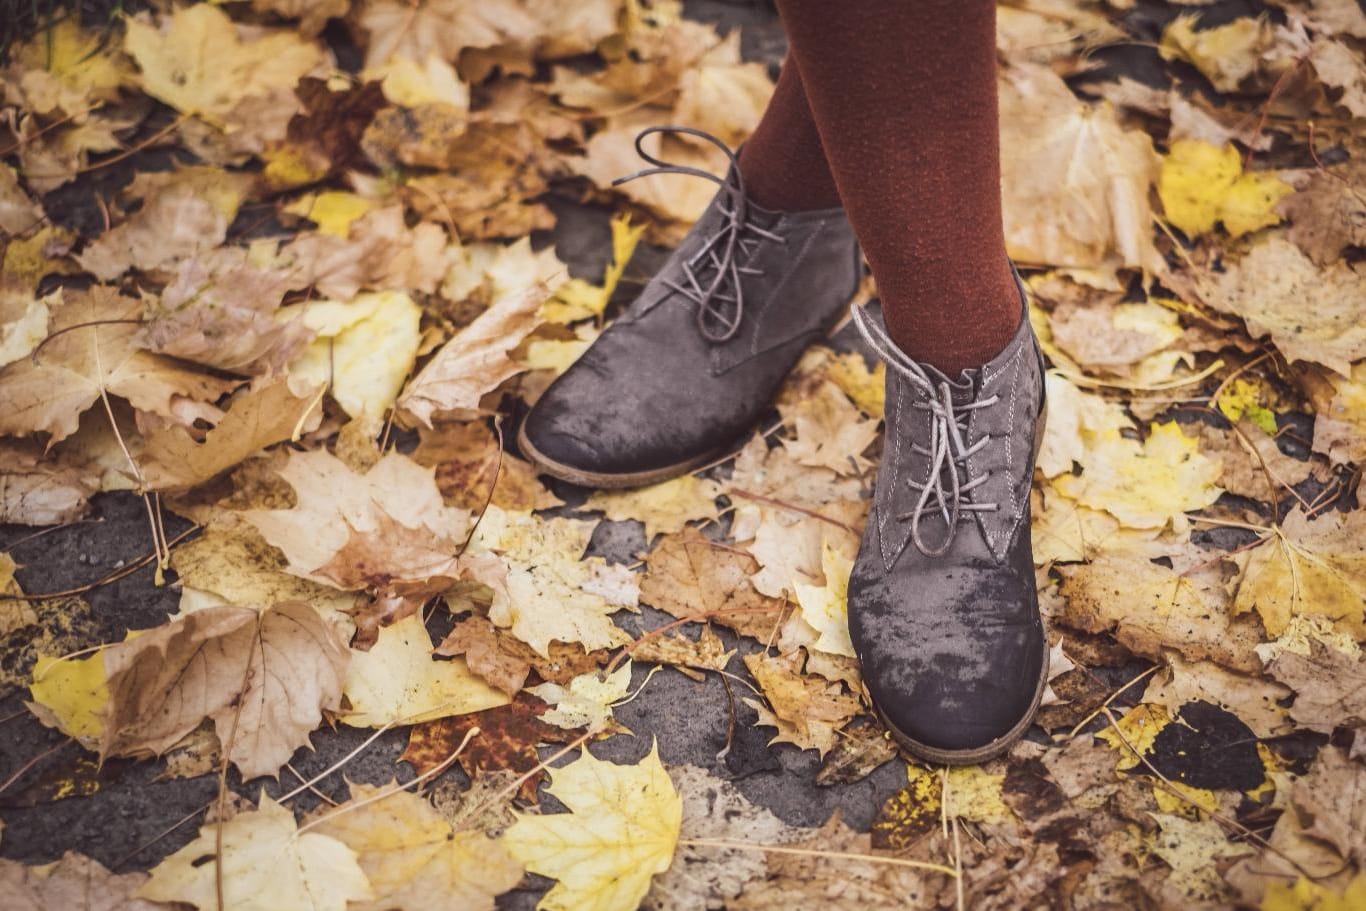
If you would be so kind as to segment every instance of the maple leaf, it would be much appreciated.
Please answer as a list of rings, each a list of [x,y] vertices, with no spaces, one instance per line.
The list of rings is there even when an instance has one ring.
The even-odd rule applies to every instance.
[[[425,799],[403,790],[352,782],[349,801],[323,810],[308,823],[309,831],[340,841],[356,854],[358,864],[370,883],[373,899],[349,903],[349,911],[386,911],[390,909],[423,907],[436,900],[463,911],[493,911],[494,897],[515,887],[522,879],[523,869],[498,842],[477,831],[457,832]]]
[[[1174,143],[1163,161],[1158,187],[1165,213],[1173,225],[1192,236],[1212,230],[1216,222],[1221,221],[1232,237],[1237,237],[1277,223],[1281,217],[1274,211],[1278,202],[1294,189],[1273,173],[1244,173],[1241,155],[1231,143],[1221,147],[1194,140],[1181,140]]]
[[[248,175],[206,166],[189,166],[166,172],[140,173],[123,193],[124,198],[139,199],[144,203],[130,218],[96,238],[76,257],[82,268],[102,280],[111,280],[134,268],[146,271],[177,266],[180,262],[222,243],[243,199],[255,179]]]
[[[1165,706],[1174,715],[1187,703],[1202,700],[1221,707],[1235,715],[1260,738],[1270,738],[1289,734],[1294,728],[1281,704],[1291,693],[1288,688],[1272,680],[1231,672],[1213,663],[1187,661],[1179,655],[1169,655],[1166,669],[1151,679],[1142,697],[1141,702]]]
[[[836,731],[853,718],[859,709],[858,697],[843,692],[840,683],[833,684],[801,673],[802,655],[796,651],[777,657],[762,653],[745,656],[745,664],[758,683],[772,710],[772,715],[761,711],[759,724],[774,726],[779,730],[773,741],[792,742],[802,749],[816,749],[822,756],[834,746]],[[745,699],[747,704],[758,706],[754,700]]]
[[[1346,513],[1330,512],[1311,520],[1299,506],[1259,545],[1247,553],[1244,572],[1232,609],[1238,615],[1256,610],[1271,637],[1281,636],[1295,615],[1322,616],[1360,638],[1366,638],[1366,516],[1361,510]]]
[[[1252,648],[1262,639],[1257,626],[1230,617],[1224,593],[1195,576],[1183,576],[1166,567],[1142,559],[1105,555],[1086,565],[1058,567],[1063,577],[1061,588],[1066,610],[1057,619],[1080,630],[1099,633],[1112,630],[1119,641],[1135,653],[1159,660],[1163,648],[1175,650],[1191,661],[1212,660],[1228,668],[1251,673],[1261,672],[1261,662]]]
[[[1312,447],[1315,452],[1323,453],[1335,464],[1366,461],[1366,362],[1357,362],[1348,377],[1327,371],[1305,371],[1303,376],[1316,413]]]
[[[536,470],[531,464],[504,451],[487,425],[482,420],[457,423],[437,423],[431,428],[419,428],[420,443],[412,454],[414,460],[435,470],[436,483],[448,503],[459,508],[482,510],[487,501],[508,511],[533,511],[554,508],[564,503],[538,480]]]
[[[345,238],[319,232],[300,235],[280,249],[274,266],[287,271],[297,286],[313,285],[323,296],[340,301],[351,301],[361,289],[433,292],[446,270],[447,233],[439,226],[426,221],[408,228],[402,206],[394,205],[372,210],[354,220]]]
[[[1350,375],[1352,362],[1366,357],[1366,277],[1341,262],[1320,269],[1293,244],[1280,236],[1270,236],[1256,243],[1238,262],[1227,265],[1223,273],[1215,277],[1205,296],[1209,305],[1243,318],[1252,337],[1269,336],[1286,359],[1318,362],[1345,376]]]
[[[848,584],[854,561],[827,542],[822,546],[822,565],[826,584],[818,586],[794,583],[793,592],[800,606],[802,619],[820,635],[813,644],[816,649],[848,657],[855,657],[848,629]]]
[[[1258,71],[1265,52],[1272,42],[1272,29],[1263,17],[1241,17],[1220,26],[1196,29],[1199,19],[1197,15],[1181,15],[1172,20],[1164,30],[1159,50],[1166,59],[1185,59],[1195,66],[1220,92],[1236,92],[1242,84]]]
[[[252,39],[244,41],[233,21],[219,7],[195,5],[176,9],[155,28],[141,17],[127,20],[124,48],[142,70],[141,81],[144,91],[183,113],[197,115],[216,125],[224,125],[241,103],[254,96],[291,92],[300,78],[325,62],[320,45],[302,40],[289,29],[257,29]]]
[[[276,318],[279,305],[292,280],[284,272],[256,267],[238,248],[219,248],[181,263],[175,278],[148,307],[147,320],[140,339],[150,350],[229,371],[253,374],[279,372],[309,339],[310,333],[300,321]]]
[[[1339,259],[1344,249],[1351,246],[1366,246],[1366,194],[1357,189],[1366,183],[1366,163],[1356,159],[1337,169],[1316,170],[1308,178],[1305,187],[1280,201],[1280,209],[1292,222],[1286,234],[1317,264],[1326,265]]]
[[[223,419],[198,442],[185,428],[172,425],[149,434],[142,453],[145,459],[144,475],[151,489],[181,489],[198,485],[233,467],[267,446],[296,437],[303,431],[314,429],[322,414],[318,398],[296,398],[285,381],[259,384],[235,398],[229,405]]]
[[[1346,109],[1355,118],[1366,117],[1366,65],[1359,54],[1342,42],[1321,40],[1314,44],[1309,60],[1321,82],[1336,90],[1336,105]]]
[[[615,671],[604,676],[596,671],[576,676],[564,686],[554,683],[547,683],[528,688],[528,692],[554,707],[540,716],[542,721],[566,729],[585,729],[595,733],[616,724],[612,716],[612,705],[627,698],[631,674],[631,663],[628,659]]]
[[[1294,691],[1295,699],[1289,710],[1290,717],[1300,726],[1330,735],[1336,727],[1366,727],[1366,664],[1359,650],[1353,655],[1316,640],[1310,640],[1307,656],[1288,650],[1281,652],[1267,664],[1267,673]]]
[[[164,906],[133,897],[148,878],[146,873],[136,872],[115,875],[97,861],[72,851],[66,851],[56,863],[30,867],[8,859],[0,860],[0,890],[10,911],[126,911],[162,911]]]
[[[545,789],[570,811],[565,814],[535,816],[520,814],[501,839],[505,847],[531,871],[559,880],[538,906],[549,911],[625,911],[636,908],[649,888],[653,876],[670,867],[678,841],[682,818],[682,802],[658,757],[657,743],[638,765],[621,765],[599,760],[585,748],[574,762],[551,770],[551,784]]]
[[[409,383],[398,400],[398,408],[422,424],[430,428],[437,413],[477,409],[482,395],[522,369],[506,354],[537,326],[540,308],[549,292],[544,286],[533,286],[525,291],[500,299],[443,346]]]
[[[475,677],[461,658],[439,661],[433,659],[431,641],[419,615],[413,614],[379,631],[378,642],[367,652],[353,652],[344,691],[352,710],[341,717],[345,723],[360,727],[379,727],[392,724],[411,724],[451,715],[470,713],[508,703],[508,697]]]
[[[593,285],[580,278],[572,278],[559,287],[552,298],[543,305],[541,315],[546,322],[565,324],[579,320],[602,315],[618,285],[640,239],[646,229],[646,225],[632,225],[629,213],[612,217],[610,223],[612,250],[612,260],[607,264],[601,285]]]
[[[397,55],[421,62],[431,56],[446,60],[456,60],[466,48],[487,48],[517,41],[532,41],[540,31],[540,23],[524,8],[525,4],[503,0],[473,6],[456,0],[435,0],[415,9],[393,0],[373,0],[363,5],[358,21],[369,37],[365,66],[369,68],[379,66]]]
[[[779,410],[785,423],[795,430],[796,437],[783,439],[783,444],[795,461],[802,465],[828,469],[840,475],[860,474],[868,465],[862,454],[876,438],[878,429],[876,420],[863,418],[849,399],[832,381],[819,384],[815,391],[793,404],[779,404]]]
[[[765,638],[778,622],[786,606],[784,601],[761,594],[751,585],[750,576],[759,566],[752,556],[717,542],[713,542],[692,528],[678,534],[666,535],[651,552],[641,582],[641,601],[678,619],[705,612],[711,621],[746,635]]]
[[[249,510],[243,516],[287,556],[291,573],[343,590],[375,589],[437,592],[461,575],[460,552],[469,529],[469,513],[445,506],[430,469],[425,469],[400,453],[388,453],[363,475],[357,474],[329,452],[321,451],[293,452],[279,475],[296,490],[299,506],[290,510]]]
[[[749,136],[758,124],[773,92],[774,85],[763,63],[741,61],[740,30],[736,29],[704,54],[698,62],[684,70],[678,85],[678,93],[670,122],[686,123],[707,131],[729,145],[737,145]]]
[[[1221,472],[1221,463],[1200,453],[1198,439],[1187,436],[1175,421],[1152,425],[1147,439],[1140,443],[1111,428],[1091,436],[1081,462],[1081,475],[1065,474],[1052,481],[1055,489],[1084,506],[1109,512],[1125,525],[1135,528],[1161,528],[1169,524],[1182,529],[1185,512],[1211,505],[1222,492],[1216,485]]]
[[[6,466],[0,473],[0,522],[31,525],[56,525],[72,521],[87,513],[89,496],[99,490],[83,470],[70,464],[44,459],[41,447],[34,442],[0,441],[0,461]]]
[[[709,623],[704,626],[696,641],[680,633],[669,636],[658,636],[638,641],[631,654],[635,660],[672,666],[692,679],[703,680],[705,676],[697,670],[723,671],[736,651],[728,649]]]
[[[1006,238],[1010,255],[1018,260],[1088,268],[1137,267],[1160,271],[1162,264],[1151,241],[1148,190],[1157,171],[1157,157],[1147,134],[1123,129],[1109,105],[1094,107],[1078,100],[1056,74],[1044,67],[1011,67],[1001,74],[1001,147],[1012,151],[1002,159]]]
[[[522,688],[531,670],[533,659],[541,658],[529,646],[497,628],[486,617],[470,616],[458,622],[436,649],[434,653],[447,657],[463,656],[470,670],[490,684],[514,697]]]
[[[1345,861],[1359,864],[1366,860],[1366,772],[1360,763],[1354,762],[1341,750],[1331,745],[1325,745],[1319,753],[1309,774],[1296,783],[1291,791],[1290,798],[1303,817],[1313,821],[1304,834],[1329,843]]]
[[[332,396],[348,415],[361,422],[365,429],[377,432],[416,360],[420,342],[421,310],[405,292],[389,291],[359,295],[349,302],[327,301],[295,305],[281,309],[282,317],[299,313],[299,322],[317,336],[288,366],[291,383],[302,390],[327,385]]]
[[[6,80],[19,96],[23,108],[34,113],[49,114],[60,113],[78,119],[102,103],[118,101],[120,89],[129,83],[133,74],[126,58],[107,47],[107,43],[99,33],[84,29],[75,21],[62,18],[14,49],[11,64],[6,73]]]
[[[126,398],[135,408],[188,424],[197,418],[217,418],[218,411],[206,405],[237,385],[184,367],[167,358],[139,350],[134,344],[142,303],[105,286],[95,286],[84,292],[72,292],[52,310],[49,341],[38,353],[37,363],[25,358],[0,370],[0,434],[23,435],[41,431],[50,434],[49,445],[68,437],[77,430],[79,416],[106,392]]]
[[[224,906],[240,911],[267,911],[286,907],[303,911],[346,911],[349,902],[371,901],[375,895],[357,859],[357,853],[333,837],[299,829],[291,812],[263,794],[258,808],[203,827],[197,838],[152,868],[150,880],[139,890],[138,896],[157,901],[184,902],[202,911],[217,908],[220,881]]]
[[[401,759],[411,764],[420,775],[444,764],[461,744],[466,744],[456,760],[471,778],[490,774],[524,778],[517,790],[518,797],[531,803],[537,803],[537,789],[545,774],[536,748],[539,743],[567,742],[583,732],[576,730],[568,730],[542,721],[540,716],[548,709],[542,701],[523,693],[516,696],[511,703],[469,714],[442,718],[414,726]],[[466,734],[476,726],[481,733],[465,743]]]
[[[253,11],[273,13],[283,18],[300,20],[299,29],[305,34],[311,36],[322,31],[328,19],[345,17],[350,7],[350,0],[252,0]]]
[[[657,534],[681,531],[691,521],[717,518],[715,499],[723,490],[717,482],[692,475],[686,475],[678,478],[631,491],[598,491],[592,494],[581,508],[585,511],[602,511],[608,520],[615,521],[635,520],[644,524],[646,541],[652,541]]]
[[[5,164],[0,164],[0,229],[14,237],[25,234],[45,220],[41,206],[31,198],[20,185],[18,176],[13,168]]]
[[[208,717],[228,755],[246,779],[277,773],[299,747],[309,745],[309,734],[322,723],[322,710],[338,711],[348,659],[345,647],[310,605],[286,602],[263,610],[235,606],[209,607],[105,649],[102,656],[108,677],[109,704],[101,746],[101,755],[162,754]]]
[[[638,594],[603,573],[634,576],[622,567],[610,567],[598,557],[583,559],[595,523],[559,518],[545,520],[527,513],[510,513],[492,506],[484,514],[471,543],[471,554],[488,558],[470,571],[495,592],[488,618],[497,625],[506,628],[544,657],[552,640],[579,642],[589,650],[624,644],[631,639],[625,631],[615,626],[607,616],[621,608],[635,608]]]

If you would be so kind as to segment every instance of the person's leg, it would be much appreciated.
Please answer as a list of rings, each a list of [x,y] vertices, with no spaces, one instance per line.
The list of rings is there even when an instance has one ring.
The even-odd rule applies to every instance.
[[[833,6],[826,0],[777,0],[791,46],[788,66],[795,62],[841,198],[876,279],[891,337],[905,352],[950,374],[986,363],[1011,340],[1021,317],[1021,304],[1004,247],[1001,210],[994,0],[866,0]]]
[[[754,132],[741,148],[739,162],[747,194],[754,202],[768,209],[789,212],[839,207],[840,200],[805,94],[797,67],[789,60],[783,68],[768,107]]]

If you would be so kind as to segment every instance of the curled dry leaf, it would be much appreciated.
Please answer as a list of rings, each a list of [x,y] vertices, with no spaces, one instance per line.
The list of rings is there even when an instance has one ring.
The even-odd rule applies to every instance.
[[[281,604],[261,610],[238,606],[209,607],[103,650],[109,698],[101,755],[162,754],[207,718],[213,721],[218,738],[244,779],[276,774],[298,748],[309,745],[309,735],[321,724],[323,710],[338,711],[348,659],[345,647],[312,607],[298,602]]]
[[[480,396],[522,369],[506,354],[537,326],[539,309],[549,294],[545,286],[537,285],[499,300],[443,346],[408,384],[396,403],[403,412],[427,427],[431,427],[436,416],[442,413],[478,409]]]
[[[842,685],[801,673],[803,657],[798,650],[785,656],[773,656],[763,653],[744,656],[745,664],[757,681],[772,710],[772,714],[761,712],[758,724],[775,726],[779,730],[773,741],[791,742],[803,749],[816,749],[823,756],[835,745],[835,733],[859,711],[859,701],[855,695],[844,693]],[[754,700],[746,699],[747,704],[758,705]]]

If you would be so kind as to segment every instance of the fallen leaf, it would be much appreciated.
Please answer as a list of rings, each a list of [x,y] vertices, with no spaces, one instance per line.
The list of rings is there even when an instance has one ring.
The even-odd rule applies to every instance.
[[[690,521],[717,519],[715,499],[722,491],[721,485],[712,480],[689,474],[672,480],[629,491],[597,491],[590,496],[581,508],[585,511],[602,511],[609,521],[639,521],[644,525],[646,541],[653,541],[656,535],[682,531]]]
[[[1237,92],[1242,84],[1258,71],[1263,55],[1272,42],[1271,27],[1263,17],[1239,17],[1226,24],[1197,29],[1200,19],[1199,15],[1180,15],[1171,21],[1163,31],[1159,51],[1166,59],[1185,59],[1195,66],[1221,92]]]
[[[784,439],[783,444],[795,461],[802,465],[829,469],[839,475],[860,474],[868,465],[861,455],[877,437],[877,420],[863,418],[850,400],[834,383],[821,383],[814,393],[791,405],[779,404],[779,410],[785,423],[795,430],[795,439]]]
[[[184,427],[168,426],[148,435],[143,451],[145,480],[151,489],[163,490],[188,488],[205,482],[240,463],[267,446],[290,439],[315,428],[322,411],[318,398],[295,398],[285,381],[262,383],[231,400],[222,420],[198,442]]]
[[[407,385],[397,403],[402,412],[430,428],[436,415],[446,412],[477,409],[480,396],[522,369],[506,354],[537,326],[538,312],[547,295],[545,287],[534,286],[518,294],[500,299],[441,348],[437,353]]]
[[[424,774],[444,763],[463,744],[456,760],[472,779],[491,774],[522,778],[522,783],[515,791],[518,797],[532,804],[537,803],[537,789],[545,775],[536,746],[542,743],[566,743],[583,733],[577,730],[568,730],[542,721],[540,716],[548,709],[544,703],[526,694],[519,694],[508,704],[464,715],[441,718],[414,726],[401,759],[411,764],[418,774]],[[480,734],[466,742],[466,735],[474,727],[479,727]]]
[[[539,815],[518,814],[517,822],[504,833],[503,844],[528,870],[559,880],[540,903],[548,911],[626,911],[637,907],[649,888],[654,875],[668,870],[675,853],[682,821],[682,801],[659,759],[656,745],[638,765],[620,765],[596,759],[585,748],[574,762],[551,770],[551,783],[545,790],[569,809],[567,814]]]
[[[23,359],[0,370],[0,434],[23,435],[41,431],[50,434],[49,445],[75,433],[80,414],[99,400],[103,391],[127,399],[135,408],[186,423],[200,417],[217,419],[218,411],[207,405],[238,384],[188,369],[169,359],[137,349],[134,343],[141,303],[105,286],[93,286],[89,291],[68,293],[61,305],[53,308],[49,334],[51,341],[40,349],[37,361]]]
[[[736,650],[726,650],[725,645],[709,624],[705,624],[696,640],[689,638],[681,632],[670,636],[659,636],[638,640],[631,653],[633,660],[669,665],[695,680],[705,679],[700,670],[723,671]]]
[[[414,366],[419,348],[421,310],[405,292],[386,291],[359,295],[347,303],[331,301],[294,305],[280,310],[280,319],[298,314],[299,322],[317,336],[288,366],[291,384],[298,392],[326,386],[343,411],[376,433]]]
[[[1210,306],[1243,318],[1252,337],[1269,336],[1286,359],[1320,363],[1344,376],[1350,375],[1352,362],[1366,357],[1366,278],[1345,264],[1335,263],[1322,269],[1314,265],[1295,245],[1282,237],[1270,236],[1258,242],[1242,258],[1214,278],[1206,296]]]
[[[318,44],[306,41],[290,30],[258,29],[252,38],[245,41],[233,21],[218,6],[194,6],[176,9],[156,28],[142,18],[128,18],[123,46],[142,71],[141,80],[143,90],[181,112],[202,117],[217,125],[223,125],[246,99],[283,92],[290,96],[299,79],[325,62]]]
[[[541,721],[569,730],[586,729],[594,734],[615,724],[611,711],[614,704],[625,699],[629,690],[632,663],[628,660],[615,671],[605,676],[595,671],[576,676],[565,687],[551,682],[529,687],[526,691],[554,707],[541,715]]]
[[[794,582],[793,590],[800,607],[802,617],[819,635],[813,646],[819,650],[848,657],[856,657],[848,631],[848,584],[853,565],[852,559],[826,543],[822,549],[822,566],[826,580],[824,586],[815,586]]]
[[[396,724],[412,724],[452,715],[466,714],[509,703],[507,695],[489,686],[473,675],[462,659],[434,660],[430,638],[419,615],[413,614],[379,631],[378,642],[367,652],[353,652],[344,690],[352,709],[340,717],[344,723],[358,727],[378,727]]]
[[[529,463],[507,452],[483,420],[454,423],[437,423],[431,428],[419,428],[420,443],[411,455],[419,464],[435,469],[436,482],[448,505],[480,512],[488,502],[508,511],[536,511],[559,507],[564,503],[538,480],[535,468]]]
[[[1164,210],[1170,222],[1189,236],[1210,232],[1221,221],[1231,236],[1237,237],[1280,222],[1275,206],[1294,189],[1272,172],[1244,172],[1241,154],[1231,143],[1220,148],[1198,140],[1177,140],[1163,161],[1158,187]]]
[[[152,868],[150,880],[139,890],[138,896],[156,901],[183,902],[204,911],[217,907],[220,881],[224,906],[245,911],[268,911],[284,907],[305,911],[346,911],[349,902],[370,901],[375,895],[358,861],[356,852],[335,838],[297,828],[293,814],[263,794],[258,809],[240,813],[221,823],[209,823],[202,828],[197,838]]]
[[[1366,541],[1366,513],[1355,511],[1348,513],[1329,512],[1311,520],[1299,506],[1258,545],[1247,553],[1245,570],[1232,608],[1236,615],[1256,610],[1271,637],[1280,636],[1295,615],[1322,616],[1360,639],[1366,638]]]
[[[115,875],[97,861],[73,851],[66,851],[56,863],[29,867],[9,859],[0,860],[0,894],[5,896],[6,908],[11,911],[161,911],[165,906],[134,897],[149,877],[140,871]]]
[[[242,515],[272,543],[283,550],[289,561],[288,572],[346,591],[366,589],[439,592],[462,574],[460,553],[469,528],[469,513],[445,506],[430,469],[425,469],[400,453],[390,452],[362,476],[324,450],[292,453],[279,475],[296,491],[299,505],[294,509],[250,510]]]
[[[1260,738],[1272,738],[1291,733],[1294,727],[1281,703],[1292,694],[1288,688],[1273,681],[1229,671],[1213,663],[1188,661],[1174,654],[1169,656],[1166,668],[1150,679],[1142,697],[1141,702],[1165,706],[1174,717],[1185,703],[1202,700],[1221,707],[1235,715]]]
[[[784,656],[772,656],[762,653],[745,656],[745,664],[755,678],[772,710],[772,719],[776,719],[779,733],[773,740],[794,742],[800,749],[815,749],[823,756],[834,746],[836,731],[849,721],[860,709],[857,697],[843,692],[840,683],[833,684],[801,673],[802,656],[798,651]],[[773,724],[773,720],[765,721],[762,715],[758,724]]]
[[[353,851],[374,895],[370,901],[349,903],[350,911],[386,911],[390,909],[428,907],[434,902],[470,911],[494,911],[494,897],[515,887],[522,879],[523,869],[498,842],[477,831],[454,832],[450,824],[423,798],[392,785],[381,787],[352,782],[348,801],[312,817],[309,830],[337,840]]]
[[[1252,648],[1262,639],[1260,627],[1231,616],[1226,595],[1205,585],[1197,578],[1183,577],[1170,569],[1141,558],[1103,556],[1086,565],[1058,567],[1063,577],[1061,591],[1065,599],[1065,612],[1056,619],[1082,631],[1098,633],[1112,631],[1119,642],[1137,654],[1158,660],[1163,648],[1175,650],[1191,661],[1213,661],[1230,669],[1250,673],[1261,672],[1261,662]]]
[[[81,468],[52,459],[45,459],[41,448],[36,442],[0,441],[0,459],[6,467],[0,473],[0,522],[39,526],[64,524],[78,519],[88,511],[88,498],[99,489]]]
[[[445,657],[463,656],[470,671],[514,698],[524,685],[532,667],[532,659],[540,657],[529,646],[497,628],[485,617],[471,616],[460,620],[435,650],[435,654]]]
[[[1268,674],[1294,691],[1294,700],[1289,709],[1289,716],[1302,727],[1330,735],[1336,727],[1366,728],[1366,663],[1360,653],[1348,654],[1319,641],[1310,641],[1308,656],[1287,650],[1281,652],[1266,665]]]
[[[244,780],[277,773],[298,748],[310,745],[309,735],[322,723],[322,710],[338,711],[348,663],[346,648],[310,605],[285,602],[262,610],[235,606],[209,607],[105,649],[102,656],[108,679],[109,698],[100,755],[160,755],[206,719],[212,719],[219,739]]]
[[[1287,234],[1317,265],[1328,265],[1338,260],[1345,248],[1352,246],[1366,246],[1366,193],[1359,189],[1366,184],[1366,167],[1357,159],[1339,169],[1316,170],[1311,173],[1304,188],[1280,201],[1279,208],[1291,221]]]
[[[1346,109],[1355,118],[1366,117],[1366,66],[1363,62],[1360,54],[1340,41],[1319,41],[1314,45],[1309,60],[1319,78],[1325,85],[1335,89],[1336,105]]]
[[[489,620],[510,631],[541,655],[547,655],[551,641],[578,642],[590,650],[624,644],[631,637],[611,622],[608,615],[623,608],[635,608],[635,598],[613,599],[591,591],[593,581],[607,565],[599,558],[582,559],[592,533],[593,523],[560,518],[541,519],[530,514],[506,512],[491,506],[485,513],[476,530],[470,550],[476,556],[485,551],[491,559],[485,568],[473,571],[478,578],[496,592],[489,613]]]
[[[749,577],[758,563],[749,555],[707,538],[695,530],[690,529],[678,534],[664,536],[651,553],[641,580],[641,601],[678,619],[703,614],[713,622],[730,628],[743,635],[765,638],[779,621],[786,606],[784,601],[760,594],[751,584]]]

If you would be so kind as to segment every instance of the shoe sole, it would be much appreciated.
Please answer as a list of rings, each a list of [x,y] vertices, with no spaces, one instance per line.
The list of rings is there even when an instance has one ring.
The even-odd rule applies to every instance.
[[[897,743],[907,751],[924,760],[949,765],[970,765],[983,763],[1005,752],[1022,737],[1034,721],[1049,679],[1051,647],[1045,634],[1040,676],[1029,708],[1022,718],[1005,734],[980,747],[957,750],[942,749],[917,741],[898,729],[874,702],[873,708],[876,715]],[[1034,449],[1029,468],[1031,476],[1042,444],[1048,409],[1046,400],[1038,420]]]
[[[526,434],[524,422],[517,434],[518,447],[523,456],[533,463],[539,472],[579,486],[602,489],[626,489],[643,487],[680,477],[707,465],[736,448],[734,443],[671,465],[646,471],[622,473],[601,473],[582,470],[550,458],[535,447]]]

